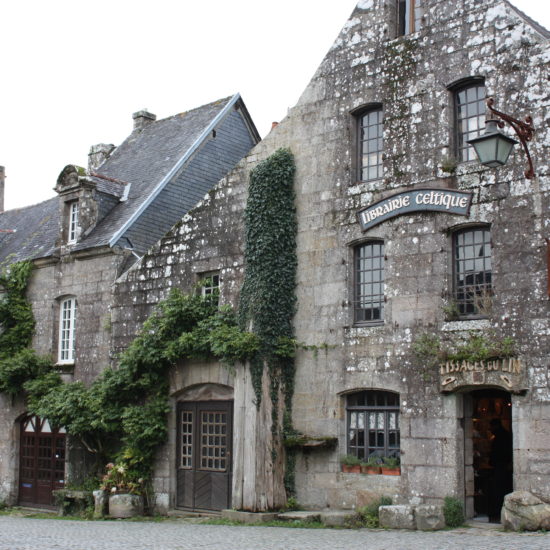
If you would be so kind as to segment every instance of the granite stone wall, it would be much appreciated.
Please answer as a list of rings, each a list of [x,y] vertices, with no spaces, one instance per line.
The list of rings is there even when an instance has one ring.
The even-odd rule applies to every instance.
[[[502,0],[426,0],[419,32],[395,38],[393,3],[381,0],[361,0],[296,105],[285,119],[193,210],[116,285],[112,319],[115,352],[125,347],[154,306],[174,286],[189,290],[202,272],[221,270],[221,302],[237,305],[243,273],[242,217],[250,168],[280,147],[289,147],[295,156],[298,229],[297,313],[294,321],[297,340],[326,347],[318,353],[298,352],[294,412],[294,427],[310,435],[338,437],[338,449],[299,453],[296,475],[298,501],[309,507],[356,507],[376,494],[389,494],[396,502],[437,503],[448,494],[466,500],[468,514],[472,514],[472,471],[464,457],[470,435],[465,430],[465,398],[463,393],[442,394],[437,374],[416,361],[411,344],[423,333],[465,335],[472,333],[514,338],[527,373],[528,392],[512,396],[514,451],[514,488],[550,496],[550,442],[545,429],[550,419],[548,280],[545,239],[549,229],[550,186],[548,156],[550,137],[550,99],[548,89],[549,46],[546,36]],[[537,132],[530,148],[538,178],[524,179],[525,157],[518,146],[506,166],[494,171],[474,162],[456,162],[452,84],[469,77],[484,77],[487,94],[495,97],[497,109],[522,117],[531,113]],[[390,390],[400,394],[401,476],[361,476],[340,473],[339,457],[346,452],[345,394],[362,389]],[[447,321],[444,310],[452,291],[452,231],[465,225],[483,223],[491,225],[493,289],[492,309],[483,319]],[[356,212],[386,196],[416,187],[448,188],[472,192],[473,199],[469,217],[437,212],[413,213],[393,218],[362,233]],[[355,326],[353,320],[353,245],[372,238],[385,240],[385,301],[383,323],[376,326]],[[357,179],[356,111],[369,104],[384,105],[384,177],[363,183]],[[164,475],[172,478],[175,473],[166,467]]]

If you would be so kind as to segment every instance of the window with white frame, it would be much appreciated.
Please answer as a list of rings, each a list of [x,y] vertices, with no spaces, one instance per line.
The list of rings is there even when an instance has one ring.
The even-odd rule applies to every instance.
[[[58,363],[73,363],[75,358],[75,332],[77,308],[76,297],[71,297],[63,300],[60,304],[59,333]]]
[[[70,245],[76,243],[78,235],[77,230],[78,230],[79,212],[79,205],[78,201],[74,201],[69,204],[69,218],[68,237],[67,241]]]

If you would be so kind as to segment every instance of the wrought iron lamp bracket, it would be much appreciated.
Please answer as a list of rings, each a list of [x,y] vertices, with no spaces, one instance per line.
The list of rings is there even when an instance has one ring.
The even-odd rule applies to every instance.
[[[528,179],[534,179],[535,175],[532,159],[527,146],[527,142],[531,141],[533,138],[535,130],[533,123],[532,117],[529,115],[525,117],[525,121],[521,121],[511,116],[501,112],[493,108],[494,102],[494,98],[490,97],[486,100],[487,106],[492,113],[502,119],[496,121],[499,128],[503,128],[505,126],[504,122],[507,122],[515,131],[523,147],[527,157],[528,164],[528,168],[525,172],[525,177]]]

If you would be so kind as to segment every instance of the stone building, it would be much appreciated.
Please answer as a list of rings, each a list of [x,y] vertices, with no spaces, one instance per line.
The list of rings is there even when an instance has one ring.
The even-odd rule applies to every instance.
[[[120,146],[102,144],[91,147],[88,170],[71,165],[63,168],[55,188],[57,196],[39,204],[0,213],[0,260],[4,265],[23,260],[33,260],[34,267],[27,293],[37,323],[32,345],[39,354],[52,356],[67,380],[83,381],[88,386],[111,361],[111,307],[114,282],[132,265],[191,208],[260,140],[240,94],[161,120],[145,110],[133,114],[134,129]],[[14,399],[0,392],[0,502],[51,505],[53,488],[62,488],[73,467],[79,469],[82,457],[77,448],[69,447],[67,461],[64,429],[53,430],[45,420],[27,417],[24,399]]]
[[[469,517],[494,515],[495,480],[508,491],[521,489],[550,500],[550,422],[548,281],[550,100],[548,81],[550,33],[505,0],[361,0],[294,108],[264,140],[128,272],[117,280],[112,318],[114,350],[125,348],[153,307],[174,285],[189,290],[202,274],[216,275],[221,302],[237,305],[244,272],[243,220],[250,170],[280,147],[290,147],[296,162],[295,190],[298,225],[297,313],[293,319],[297,341],[326,348],[317,352],[298,350],[293,405],[293,427],[309,437],[336,438],[337,448],[304,446],[298,453],[295,472],[297,500],[308,508],[355,508],[379,495],[390,495],[396,503],[440,503],[447,494],[463,500]],[[171,377],[170,441],[158,455],[155,483],[159,506],[192,509],[234,508],[259,511],[280,505],[280,491],[274,498],[273,457],[261,443],[260,431],[270,431],[271,414],[255,405],[249,369],[238,364],[233,372],[216,363],[180,362]],[[487,112],[485,98],[493,96],[496,108],[520,118],[530,113],[537,133],[529,145],[537,176],[525,178],[526,155],[518,146],[504,167],[488,168],[479,163],[467,141],[482,133]],[[190,434],[200,446],[200,416],[215,410],[231,437],[221,445],[223,482],[181,456],[199,451],[186,447]],[[341,472],[340,457],[346,455],[400,458],[400,475],[367,475]],[[496,458],[496,434],[501,442]]]

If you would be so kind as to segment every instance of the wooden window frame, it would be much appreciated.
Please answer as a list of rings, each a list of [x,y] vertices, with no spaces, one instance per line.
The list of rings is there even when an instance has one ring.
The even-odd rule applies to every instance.
[[[376,325],[383,324],[384,320],[385,288],[385,262],[386,258],[385,254],[384,241],[380,239],[366,241],[353,247],[353,317],[354,325]],[[381,284],[380,292],[363,293],[362,287],[370,284]],[[374,255],[374,247],[371,254],[367,256],[362,255],[362,251],[367,251],[369,247],[373,247],[377,245],[380,246],[379,254]],[[368,272],[373,274],[370,282],[363,279],[361,275]],[[380,266],[374,267],[373,262],[376,258],[380,260]],[[375,316],[376,305],[378,305],[379,314]],[[379,274],[378,280],[374,280],[374,273]],[[368,260],[371,260],[371,267],[368,267]],[[364,307],[366,303],[371,305],[368,307]],[[362,260],[365,265],[361,265]],[[366,314],[370,311],[370,315]]]
[[[477,157],[473,148],[467,141],[481,135],[485,127],[486,107],[485,101],[486,97],[486,90],[484,80],[480,78],[463,81],[452,89],[453,95],[454,133],[455,154],[459,163],[466,162],[477,161]],[[469,110],[471,105],[476,105],[476,113],[468,116],[461,116],[461,110]],[[468,130],[469,120],[476,120],[477,128],[473,130]],[[467,98],[472,90],[476,90],[476,99],[471,101]],[[466,93],[466,101],[461,103],[460,98],[462,93]],[[481,98],[479,93],[480,89],[484,92]]]
[[[492,301],[493,288],[492,279],[492,244],[490,227],[485,225],[478,225],[463,228],[453,232],[452,237],[453,267],[453,299],[457,307],[459,319],[485,318],[489,316],[489,312]],[[476,252],[468,256],[461,255],[461,250],[464,251],[467,247],[472,249],[477,246],[482,246],[483,256]],[[466,243],[466,234],[472,234],[472,243]],[[473,262],[474,269],[466,269],[467,262]],[[483,269],[476,269],[476,263],[483,262]],[[481,240],[476,237],[477,232],[483,232]],[[469,276],[470,283],[466,282]],[[461,237],[463,242],[458,242]],[[486,268],[488,262],[490,268]]]
[[[399,418],[400,406],[398,393],[380,390],[365,390],[346,395],[346,420],[347,424],[346,437],[346,452],[357,457],[362,460],[367,460],[371,455],[381,458],[388,457],[400,457],[400,437]],[[362,416],[363,420],[362,428],[358,426],[359,422],[355,424],[351,421],[354,417],[358,421]],[[374,417],[376,426],[372,429],[369,423],[372,414]],[[395,415],[395,427],[391,428],[391,415]],[[362,397],[364,404],[353,404],[354,400],[358,401]],[[383,418],[383,427],[378,427],[379,417]],[[394,445],[390,443],[392,433],[394,437]],[[375,441],[371,441],[373,436]]]

